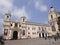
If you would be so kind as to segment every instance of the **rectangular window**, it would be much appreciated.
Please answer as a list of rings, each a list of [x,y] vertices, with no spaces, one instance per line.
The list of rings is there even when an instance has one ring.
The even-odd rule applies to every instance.
[[[44,31],[44,28],[42,26],[42,31]]]
[[[40,26],[39,29],[40,31]]]
[[[37,35],[39,32],[38,30]]]
[[[30,32],[27,33],[30,34]]]
[[[18,26],[21,27],[21,25]]]
[[[25,30],[23,30],[23,35],[25,35]]]
[[[30,27],[28,27],[28,30],[30,30]]]
[[[26,26],[22,26],[22,28],[26,28]]]
[[[8,29],[4,29],[4,35],[7,35],[8,33]]]
[[[31,33],[34,34],[36,34],[36,32]]]
[[[36,30],[35,26],[34,28],[33,26],[32,30]]]
[[[18,23],[15,23],[15,27],[18,27]]]
[[[46,31],[46,26],[45,29]]]

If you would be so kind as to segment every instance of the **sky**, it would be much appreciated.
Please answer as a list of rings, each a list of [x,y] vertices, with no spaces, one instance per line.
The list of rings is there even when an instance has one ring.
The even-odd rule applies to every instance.
[[[60,0],[0,0],[0,31],[1,33],[3,29],[4,19],[5,13],[7,13],[9,11],[11,14],[11,20],[20,20],[21,18],[19,17],[24,16],[26,16],[26,21],[31,22],[39,23],[48,24],[48,13],[50,9],[51,5],[52,6],[58,11],[60,11],[60,7],[59,3],[60,5]]]

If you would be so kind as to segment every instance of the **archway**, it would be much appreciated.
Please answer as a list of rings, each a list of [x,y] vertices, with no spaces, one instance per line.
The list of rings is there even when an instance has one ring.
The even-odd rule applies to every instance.
[[[42,38],[46,37],[45,36],[44,33],[39,33],[39,37]]]
[[[18,33],[19,32],[15,31],[13,33],[13,39],[16,39],[14,40],[18,39]]]
[[[44,38],[44,33],[42,33],[42,37]]]
[[[41,34],[39,32],[39,38],[41,38]]]

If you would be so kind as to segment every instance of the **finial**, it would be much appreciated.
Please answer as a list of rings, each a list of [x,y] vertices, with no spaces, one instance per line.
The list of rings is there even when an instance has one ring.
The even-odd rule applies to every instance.
[[[11,15],[11,14],[9,10],[4,14],[7,15]]]

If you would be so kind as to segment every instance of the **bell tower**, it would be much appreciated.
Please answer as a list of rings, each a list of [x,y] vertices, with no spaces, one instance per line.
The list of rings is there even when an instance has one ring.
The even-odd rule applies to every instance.
[[[8,13],[5,13],[4,25],[3,24],[4,28],[3,29],[4,39],[10,39],[10,35],[9,37],[10,33],[9,34],[10,30],[10,20],[11,16],[10,12],[6,12]]]
[[[51,27],[52,31],[56,32],[58,30],[57,27],[58,27],[57,24],[57,15],[58,17],[56,10],[55,11],[54,7],[50,7],[49,13],[48,16],[48,20],[49,24]]]
[[[21,22],[24,23],[25,23],[26,17],[24,16],[21,17]]]
[[[51,6],[49,12],[48,16],[49,22],[56,19],[57,18],[57,14],[56,10],[52,7]]]
[[[6,12],[8,13],[5,13],[5,20],[8,21],[10,20],[11,16],[10,12]]]

